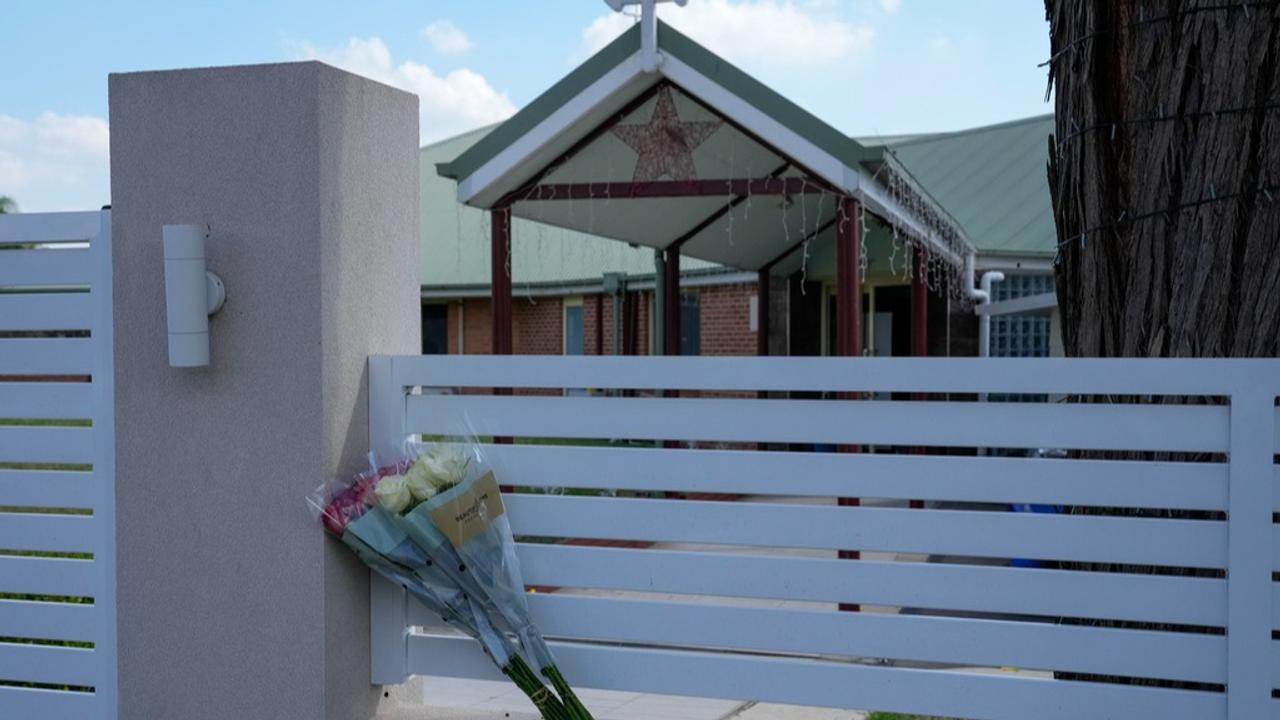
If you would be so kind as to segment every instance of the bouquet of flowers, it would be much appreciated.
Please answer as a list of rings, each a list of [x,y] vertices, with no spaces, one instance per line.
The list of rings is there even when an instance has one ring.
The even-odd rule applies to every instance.
[[[546,720],[576,720],[578,716],[569,712],[562,703],[537,677],[506,634],[496,629],[490,620],[486,600],[474,592],[469,593],[409,537],[392,514],[380,505],[379,486],[383,488],[383,496],[404,479],[402,474],[413,466],[408,462],[382,467],[359,476],[347,484],[319,489],[308,498],[308,502],[327,531],[346,545],[371,569],[400,586],[447,622],[478,641],[491,659],[530,699]]]
[[[552,684],[572,720],[591,720],[591,716],[556,666],[554,657],[531,618],[510,525],[501,499],[497,478],[479,443],[470,434],[468,443],[443,442],[430,445],[410,444],[403,474],[386,475],[378,480],[374,490],[380,509],[390,514],[396,525],[466,594],[476,600],[496,626],[515,635],[528,658]]]

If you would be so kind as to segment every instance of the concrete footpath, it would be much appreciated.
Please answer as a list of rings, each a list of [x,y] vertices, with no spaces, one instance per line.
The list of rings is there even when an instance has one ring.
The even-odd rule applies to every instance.
[[[598,720],[866,720],[863,712],[809,707],[588,689],[581,689],[578,696]],[[425,698],[427,702],[425,717],[440,720],[538,720],[539,716],[525,696],[510,683],[504,682],[432,678],[423,678]]]

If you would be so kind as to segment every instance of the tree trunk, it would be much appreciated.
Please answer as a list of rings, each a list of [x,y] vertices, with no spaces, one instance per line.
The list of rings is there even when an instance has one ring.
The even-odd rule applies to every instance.
[[[1045,0],[1051,35],[1050,81],[1056,88],[1056,131],[1049,144],[1049,179],[1060,253],[1055,268],[1064,347],[1067,355],[1114,357],[1244,357],[1280,355],[1280,44],[1280,1],[1196,0]],[[1076,514],[1189,518],[1222,521],[1222,513],[1125,508],[1070,508]],[[1222,570],[1066,563],[1065,568],[1106,572],[1134,572],[1222,577]],[[1071,618],[1066,623],[1221,634],[1222,628],[1194,628]],[[1199,684],[1057,672],[1064,679],[1200,688]],[[1088,457],[1170,459],[1150,454],[1089,453]],[[1148,398],[1146,402],[1214,402],[1212,398]]]
[[[1065,353],[1075,356],[1234,357],[1280,355],[1280,128],[1280,5],[1275,0],[1239,2],[1219,0],[1046,0],[1051,38],[1050,80],[1056,87],[1056,133],[1050,142],[1049,178],[1060,247],[1056,272]]]

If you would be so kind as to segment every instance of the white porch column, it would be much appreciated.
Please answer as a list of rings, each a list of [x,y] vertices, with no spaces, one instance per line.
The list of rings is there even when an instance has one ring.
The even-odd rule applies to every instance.
[[[362,467],[367,445],[366,357],[370,354],[419,352],[417,98],[316,62],[300,63],[113,75],[110,79],[111,166],[114,245],[120,718],[371,718],[383,693],[369,679],[368,573],[351,555],[323,535],[304,506],[303,495],[323,481]],[[208,224],[208,265],[226,281],[227,303],[210,322],[210,366],[180,370],[168,367],[161,226],[167,223]]]

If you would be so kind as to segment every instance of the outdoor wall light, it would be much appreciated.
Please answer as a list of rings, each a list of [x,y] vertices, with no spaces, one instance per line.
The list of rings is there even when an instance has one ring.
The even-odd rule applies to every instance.
[[[220,277],[206,270],[205,242],[208,234],[206,226],[193,224],[163,225],[163,236],[165,267],[165,285],[169,366],[174,367],[200,367],[209,365],[209,346],[208,317],[221,309],[225,300],[225,287]]]

